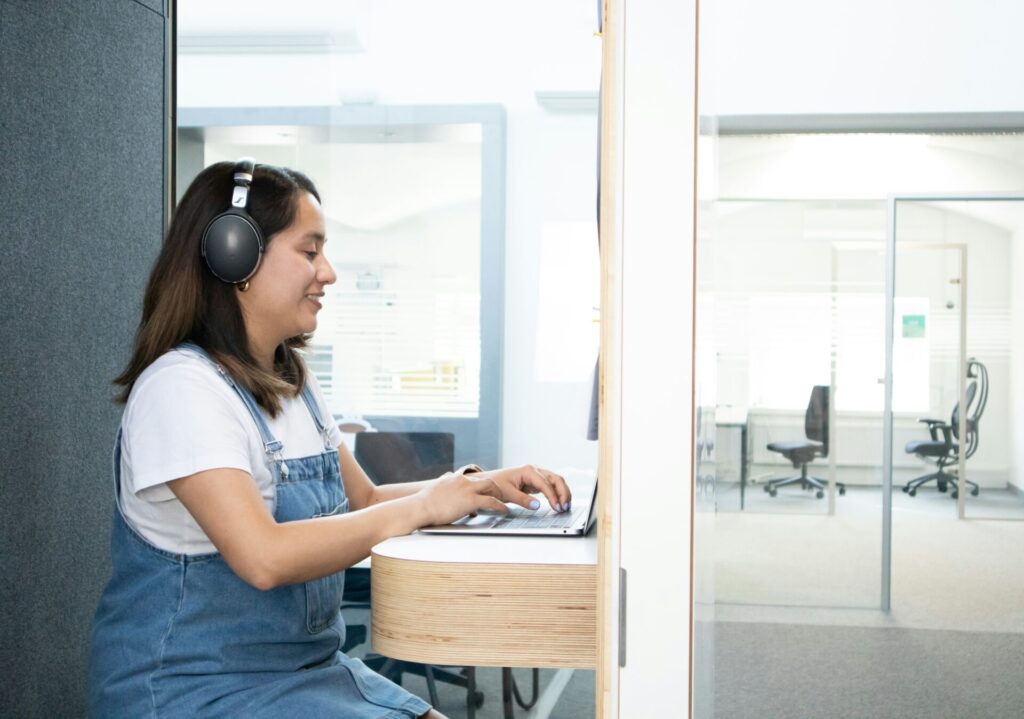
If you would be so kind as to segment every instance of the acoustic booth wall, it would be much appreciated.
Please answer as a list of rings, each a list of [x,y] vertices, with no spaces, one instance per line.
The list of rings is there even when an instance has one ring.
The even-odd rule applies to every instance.
[[[85,683],[89,628],[97,599],[109,573],[109,536],[113,502],[110,456],[121,407],[114,404],[111,380],[125,365],[139,314],[146,273],[160,246],[163,225],[166,8],[162,0],[0,0],[0,411],[0,715],[14,717],[73,717],[85,715]]]

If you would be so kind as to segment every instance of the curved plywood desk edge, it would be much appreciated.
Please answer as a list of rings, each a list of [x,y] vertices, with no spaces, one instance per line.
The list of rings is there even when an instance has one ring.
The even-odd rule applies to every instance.
[[[594,668],[596,661],[597,557],[596,532],[586,537],[498,537],[415,535],[387,540],[372,551],[372,638],[374,650],[388,657],[432,664],[472,666]]]

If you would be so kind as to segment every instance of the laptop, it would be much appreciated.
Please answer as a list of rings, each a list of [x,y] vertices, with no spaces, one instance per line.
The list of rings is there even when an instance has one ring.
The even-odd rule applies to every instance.
[[[510,535],[537,536],[582,536],[588,533],[596,519],[597,481],[592,478],[584,480],[567,480],[572,494],[572,507],[569,512],[557,513],[549,506],[543,495],[535,495],[543,502],[539,510],[530,510],[508,502],[509,515],[487,511],[463,517],[448,525],[438,525],[421,528],[419,532],[432,534]]]

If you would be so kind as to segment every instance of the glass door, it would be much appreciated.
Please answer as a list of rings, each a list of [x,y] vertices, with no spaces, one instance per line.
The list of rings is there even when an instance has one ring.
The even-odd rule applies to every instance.
[[[885,352],[885,207],[883,202],[856,200],[719,200],[702,211],[713,215],[712,230],[699,235],[699,242],[713,247],[699,269],[698,320],[706,313],[714,330],[715,366],[704,378],[714,378],[716,442],[715,592],[718,618],[745,617],[743,606],[878,608],[881,571],[882,454]]]
[[[890,338],[888,348],[891,383],[887,417],[889,450],[886,475],[891,484],[891,519],[885,530],[891,538],[891,583],[886,570],[883,600],[898,625],[930,629],[995,632],[1020,632],[1020,587],[1015,578],[1019,521],[1024,519],[1020,408],[1024,403],[1021,372],[1023,296],[1018,279],[1024,269],[1024,197],[1019,195],[894,197],[890,199]]]
[[[896,258],[893,351],[893,481],[895,510],[972,519],[1024,519],[1024,482],[1021,468],[1020,422],[1014,410],[1024,397],[1024,378],[1016,371],[1024,346],[1021,340],[1024,296],[1014,279],[1024,267],[1024,197],[1001,196],[952,198],[898,198],[894,201]]]

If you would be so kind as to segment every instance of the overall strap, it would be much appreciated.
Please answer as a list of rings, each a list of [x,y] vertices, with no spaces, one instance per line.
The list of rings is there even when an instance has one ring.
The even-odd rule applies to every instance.
[[[120,478],[121,442],[122,440],[122,429],[119,423],[119,425],[114,446],[112,461],[113,465],[113,473],[115,492],[115,504],[120,512],[121,485]]]
[[[287,469],[281,459],[282,442],[274,438],[255,399],[249,391],[237,383],[232,376],[228,373],[217,363],[199,346],[191,342],[184,342],[178,348],[186,348],[195,352],[212,366],[220,375],[235,391],[243,402],[256,424],[262,440],[268,461],[275,461],[281,464],[283,473],[287,475]]]
[[[313,395],[309,382],[305,382],[301,394],[301,395],[322,439],[325,449],[335,449],[330,443],[329,434],[329,430],[323,419],[319,406]]]

